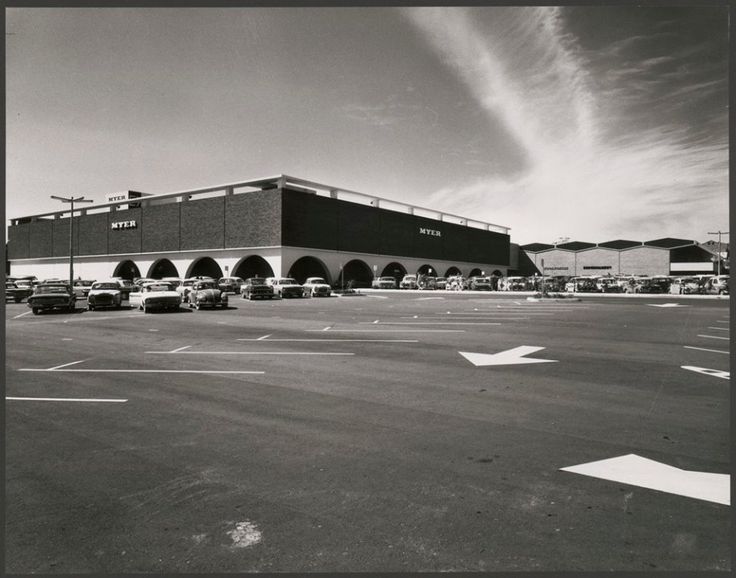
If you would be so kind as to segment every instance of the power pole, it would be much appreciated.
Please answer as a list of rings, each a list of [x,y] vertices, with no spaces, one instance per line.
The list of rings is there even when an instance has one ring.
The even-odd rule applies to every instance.
[[[716,232],[708,232],[709,235],[718,235],[718,245],[717,266],[717,275],[721,275],[721,235],[728,235],[729,233],[728,231],[724,232],[720,230]]]
[[[83,197],[71,197],[67,198],[58,196],[51,195],[51,199],[59,200],[65,203],[70,203],[70,225],[69,248],[69,284],[73,289],[73,229],[74,207],[74,202],[92,203],[94,200],[88,200]]]

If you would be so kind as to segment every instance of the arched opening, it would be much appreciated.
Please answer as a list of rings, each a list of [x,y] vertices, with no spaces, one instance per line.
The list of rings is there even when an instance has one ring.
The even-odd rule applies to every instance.
[[[169,260],[164,258],[156,261],[151,267],[148,274],[148,278],[159,279],[166,277],[179,277],[179,273],[173,263]]]
[[[392,262],[387,265],[383,270],[380,276],[393,276],[396,280],[397,288],[399,283],[407,273],[406,268],[401,264],[397,262]]]
[[[448,277],[457,275],[461,275],[461,271],[458,267],[454,266],[453,266],[446,270],[444,277]]]
[[[331,281],[328,270],[324,263],[315,257],[305,256],[297,260],[290,268],[287,276],[295,279],[298,283],[303,284],[308,277],[323,277],[327,283],[331,285]]]
[[[202,276],[211,277],[215,279],[220,279],[223,275],[221,268],[211,257],[201,257],[191,264],[187,273],[187,278]]]
[[[417,275],[422,275],[437,276],[437,269],[428,264],[423,264],[417,271]]]
[[[245,279],[253,277],[273,277],[274,273],[271,267],[265,259],[255,254],[244,259],[234,268],[233,273],[234,276]]]
[[[483,275],[483,271],[479,268],[475,268],[470,271],[469,276],[470,277]]]
[[[345,287],[360,288],[370,287],[373,277],[372,269],[362,260],[355,259],[344,265],[341,278],[336,281],[341,285],[344,284]]]
[[[133,281],[134,280],[141,277],[141,275],[138,266],[131,260],[126,260],[119,263],[115,268],[112,277],[120,277],[120,278]]]

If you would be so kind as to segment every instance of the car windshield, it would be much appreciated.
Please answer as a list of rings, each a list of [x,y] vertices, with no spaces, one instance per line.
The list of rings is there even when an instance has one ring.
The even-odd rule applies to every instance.
[[[279,283],[285,285],[290,285],[297,284],[294,278],[284,278],[279,280]]]
[[[67,293],[67,288],[63,285],[41,285],[36,289],[36,293]]]
[[[250,278],[247,282],[251,284],[252,285],[265,285],[267,281],[263,278]]]
[[[382,281],[386,281],[393,282],[394,280],[394,278],[392,277],[381,277],[380,280]]]
[[[75,286],[79,286],[86,287],[91,286],[93,283],[93,281],[80,280],[75,282]]]
[[[215,289],[215,283],[211,282],[199,282],[193,287],[198,290],[211,289]]]
[[[417,279],[415,275],[406,275],[404,279],[408,281]]]
[[[94,283],[91,289],[94,290],[104,289],[105,290],[115,290],[119,289],[119,285],[115,283]]]
[[[313,284],[326,284],[325,280],[321,278],[316,277],[310,279],[309,282]]]
[[[172,291],[173,289],[171,285],[166,283],[156,283],[158,284],[153,284],[146,286],[147,291],[152,292],[157,292]]]

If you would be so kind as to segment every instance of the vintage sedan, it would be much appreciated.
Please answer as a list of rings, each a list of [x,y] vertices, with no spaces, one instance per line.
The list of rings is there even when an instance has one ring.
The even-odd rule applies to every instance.
[[[331,297],[331,288],[322,277],[308,277],[303,285],[304,293],[310,297]]]
[[[78,279],[74,281],[74,290],[76,294],[78,299],[87,297],[91,287],[95,281],[93,280],[86,280]]]
[[[417,276],[413,274],[408,274],[404,276],[399,285],[399,289],[418,289]]]
[[[381,276],[373,279],[372,284],[372,288],[383,289],[396,289],[396,279],[391,276]]]
[[[217,285],[221,292],[228,292],[237,294],[241,292],[241,288],[244,282],[243,278],[237,277],[222,277],[217,281]]]
[[[34,314],[40,314],[43,310],[58,309],[66,310],[72,312],[75,310],[76,302],[76,295],[71,285],[64,283],[55,282],[39,284],[34,291],[33,295],[28,297],[27,304]]]
[[[281,298],[287,298],[296,297],[300,298],[304,296],[304,291],[302,286],[296,282],[296,280],[292,278],[268,278],[267,281],[273,288],[275,295]]]
[[[94,282],[87,296],[87,307],[90,312],[99,307],[110,307],[121,308],[123,296],[119,282],[115,280],[109,280],[111,281]]]
[[[438,290],[445,290],[447,287],[447,278],[445,277],[436,277],[435,283],[437,291]]]
[[[178,310],[182,301],[182,297],[174,288],[171,284],[160,281],[146,283],[142,286],[140,291],[136,294],[131,294],[131,303],[138,301],[138,308],[146,313],[155,310],[167,310],[174,311]]]
[[[250,300],[257,299],[273,299],[274,295],[274,290],[272,286],[266,282],[266,278],[254,277],[245,279],[244,283],[241,287],[242,298]]]
[[[482,276],[473,276],[468,279],[468,285],[470,290],[485,291],[491,291],[492,289],[491,281],[490,277]]]
[[[216,308],[218,305],[224,309],[228,307],[228,295],[218,287],[217,283],[213,280],[199,280],[193,284],[189,293],[189,306],[198,310],[204,307]]]
[[[6,290],[5,297],[6,301],[13,301],[16,303],[20,303],[24,299],[33,294],[33,290],[31,287],[18,285],[16,281],[16,283],[8,281],[6,284]]]

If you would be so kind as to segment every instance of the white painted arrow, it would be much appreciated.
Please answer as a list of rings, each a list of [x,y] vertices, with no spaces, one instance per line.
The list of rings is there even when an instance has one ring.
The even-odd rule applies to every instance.
[[[560,470],[646,488],[726,505],[730,505],[730,475],[684,470],[632,454],[584,464],[562,468]]]
[[[647,304],[647,305],[655,307],[686,307],[689,305],[685,305],[677,303],[667,303],[663,304]]]
[[[711,369],[694,366],[681,366],[681,368],[699,373],[716,377],[724,379],[730,379],[730,373],[725,371]]]
[[[493,354],[458,352],[464,357],[476,366],[509,365],[556,362],[557,360],[526,358],[523,356],[545,349],[544,347],[526,346],[520,346],[512,349]]]

